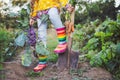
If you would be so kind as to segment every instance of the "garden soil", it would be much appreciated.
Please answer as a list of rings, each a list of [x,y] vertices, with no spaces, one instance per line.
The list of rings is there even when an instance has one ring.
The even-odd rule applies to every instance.
[[[112,80],[112,76],[109,72],[102,68],[98,67],[91,67],[88,62],[81,62],[79,61],[78,65],[78,69],[74,70],[63,69],[61,70],[60,68],[59,70],[56,63],[53,63],[49,62],[46,68],[41,72],[44,75],[35,77],[29,76],[26,75],[26,74],[31,71],[32,71],[35,66],[36,66],[37,62],[37,60],[33,57],[34,62],[33,63],[30,67],[23,67],[21,64],[21,55],[25,53],[24,52],[23,50],[22,53],[21,51],[19,55],[17,55],[17,56],[14,60],[9,62],[5,62],[3,63],[4,67],[4,73],[1,75],[5,75],[5,78],[1,80]]]

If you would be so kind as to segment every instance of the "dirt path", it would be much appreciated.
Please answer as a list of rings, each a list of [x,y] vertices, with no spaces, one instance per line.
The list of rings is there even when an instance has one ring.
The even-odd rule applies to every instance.
[[[4,63],[5,73],[6,77],[5,80],[112,80],[111,74],[105,70],[101,68],[91,68],[87,62],[81,63],[79,63],[79,67],[77,71],[72,71],[71,69],[70,74],[67,69],[61,70],[57,69],[57,67],[55,66],[52,65],[54,64],[49,64],[47,68],[42,71],[42,73],[43,75],[39,77],[30,77],[30,76],[28,77],[26,76],[27,72],[31,71],[35,65],[31,65],[33,66],[27,68],[22,66],[21,65],[20,63],[13,61],[15,62],[8,62]]]
[[[4,80],[112,80],[112,75],[108,72],[105,70],[101,68],[94,67],[94,68],[91,67],[88,62],[79,62],[78,69],[76,70],[72,70],[68,71],[67,69],[62,70],[58,69],[56,65],[54,64],[56,63],[53,63],[49,62],[47,68],[45,68],[42,72],[41,71],[42,75],[37,77],[27,76],[26,74],[31,71],[33,71],[31,70],[35,67],[33,66],[36,66],[36,59],[33,57],[34,62],[33,63],[30,67],[23,67],[21,64],[21,56],[24,52],[23,50],[13,61],[9,62],[7,62],[3,63],[4,67],[4,71],[5,79],[1,79]]]

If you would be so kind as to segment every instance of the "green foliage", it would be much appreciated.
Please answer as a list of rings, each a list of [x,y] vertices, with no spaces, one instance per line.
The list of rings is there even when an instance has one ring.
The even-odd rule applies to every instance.
[[[0,28],[0,37],[1,35],[0,40],[0,46],[3,46],[1,47],[0,48],[1,52],[0,53],[0,57],[1,61],[0,59],[1,62],[9,60],[11,60],[14,55],[15,57],[16,51],[18,47],[19,46],[23,47],[25,44],[26,38],[26,34],[25,36],[26,32],[25,34],[22,29],[25,28],[25,30],[28,26],[28,17],[23,20],[26,20],[22,23],[21,21],[21,24],[16,24],[19,25],[21,25],[21,27],[19,26],[21,28],[19,30],[15,30],[11,29],[10,31],[3,28]],[[29,15],[27,14],[29,13],[25,13],[28,11],[29,12],[27,9],[26,12],[24,8],[21,12],[21,18],[19,19],[23,18],[23,14]]]
[[[43,14],[40,19],[41,19],[41,20],[43,23],[47,21],[49,19],[49,15],[45,14]]]
[[[26,73],[26,76],[31,77],[40,77],[45,75],[41,72],[37,72],[39,73],[32,71],[30,71]]]
[[[117,15],[118,10],[120,9],[118,5],[118,7],[115,7],[115,0],[97,0],[96,2],[92,2],[89,0],[90,1],[80,0],[81,1],[78,0],[76,6],[77,4],[77,8],[76,12],[75,16],[76,14],[75,23],[84,23],[88,22],[92,20],[93,21],[97,19],[99,19],[103,21],[107,18],[105,17],[108,17],[115,20]]]
[[[1,53],[0,51],[0,62],[6,61],[6,60],[10,58],[8,57],[12,57],[15,53],[14,49],[13,46],[14,48],[14,43],[12,42],[14,37],[14,34],[5,29],[0,28],[0,37],[1,35],[0,40],[0,47],[1,45],[0,49]],[[12,48],[13,51],[11,51]]]
[[[68,2],[74,6],[77,4],[78,0],[71,0]]]
[[[26,4],[27,0],[12,0],[13,7],[14,6],[18,6],[16,5],[22,6],[25,2]]]
[[[15,43],[18,47],[19,46],[23,47],[25,44],[27,36],[23,33],[22,33],[15,39]]]
[[[50,62],[57,62],[58,56],[56,54],[52,53],[48,55],[48,59],[46,59]]]
[[[43,44],[44,43],[39,42],[37,44],[36,42],[35,50],[36,48],[36,53],[39,54],[44,55],[48,55],[49,53],[49,52],[45,47]]]
[[[31,65],[32,61],[32,56],[31,58],[32,51],[29,46],[27,46],[25,51],[23,55],[22,56],[22,65],[27,67]]]
[[[120,14],[118,14],[117,19],[118,20],[112,20],[108,18],[104,21],[102,22],[97,19],[98,20],[89,23],[83,24],[85,25],[79,25],[81,24],[76,25],[77,30],[75,32],[73,35],[73,41],[74,39],[73,43],[77,43],[77,46],[80,52],[82,52],[83,55],[80,57],[85,57],[90,60],[90,64],[93,66],[101,66],[105,68],[117,76],[119,72],[120,62],[119,60],[120,56],[119,57],[120,43],[119,45],[120,41],[119,37],[120,35],[119,31],[120,27],[119,24]],[[76,44],[72,45],[75,46],[76,46]]]
[[[18,28],[24,30],[28,29],[29,27],[29,19],[30,9],[30,5],[27,5],[27,9],[23,8],[21,10],[19,13],[19,17],[16,21],[18,22],[17,27]]]
[[[55,37],[55,34],[53,37],[54,32],[54,30],[52,33],[48,34],[47,41],[47,49],[49,50],[50,54],[48,56],[48,60],[47,58],[48,62],[57,62],[58,57],[59,56],[52,51],[56,48],[56,47],[58,43],[57,41],[57,37]],[[52,29],[51,28],[51,30],[52,30]],[[53,43],[54,43],[54,44],[53,45]]]
[[[97,44],[99,43],[97,43],[99,39],[97,38],[93,38],[89,39],[89,40],[85,47],[83,47],[83,50],[87,50],[87,49],[91,50],[95,50],[96,49],[98,45]],[[92,46],[91,47],[91,45],[92,45]]]
[[[0,70],[0,75],[1,73],[0,78],[1,80],[5,80],[5,71],[4,70]]]
[[[22,55],[22,65],[27,67],[31,65],[32,61],[31,54],[26,52]]]
[[[0,1],[0,5],[1,7],[0,12],[0,16],[1,20],[0,23],[0,27],[9,29],[10,28],[16,28],[17,25],[16,20],[21,17],[20,16],[18,13],[19,12],[15,12],[18,11],[16,9],[16,7],[20,7],[18,8],[17,9],[18,9],[24,7],[25,7],[25,6],[28,1],[26,0],[10,0],[9,3],[7,3],[4,1]],[[15,10],[11,10],[11,9],[15,9]]]
[[[98,20],[94,21],[96,22],[86,23],[85,25],[79,24],[75,25],[76,29],[73,35],[73,44],[76,44],[71,47],[75,48],[74,47],[77,49],[79,49],[79,51],[82,51],[82,47],[86,44],[86,41],[89,41],[87,40],[94,36],[93,34],[95,33],[95,29],[96,29],[98,24],[96,24],[100,21]],[[84,51],[83,53],[85,53]],[[94,38],[94,40],[95,40],[95,39]],[[89,46],[89,45],[88,44],[88,46]]]
[[[119,56],[120,52],[120,43],[118,43],[116,48],[116,52]]]
[[[1,20],[0,23],[0,28],[4,28],[8,29],[11,28],[15,28],[17,24],[15,24],[16,20],[18,16],[18,14],[12,13],[8,12],[10,13],[4,13],[6,14],[2,13],[2,11],[5,12],[10,11],[9,8],[7,8],[2,10],[1,8],[0,12],[0,16]]]
[[[5,29],[0,28],[0,37],[1,35],[0,39],[0,43],[1,41],[0,46],[2,46],[4,47],[9,43],[5,43],[5,42],[9,42],[11,40],[10,36],[11,38],[11,33],[9,32]],[[0,48],[2,51],[2,47]],[[4,45],[3,46],[3,44],[4,44]]]

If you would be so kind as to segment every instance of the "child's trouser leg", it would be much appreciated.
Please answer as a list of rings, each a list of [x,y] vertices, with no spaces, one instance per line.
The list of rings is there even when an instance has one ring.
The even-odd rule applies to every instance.
[[[43,42],[45,49],[46,47],[46,40],[47,30],[46,32],[47,28],[47,23],[41,23],[41,20],[39,19],[37,19],[38,29],[38,42],[42,41],[42,44]],[[47,56],[45,55],[38,55],[39,64],[34,68],[34,71],[37,72],[43,70],[46,66]]]
[[[42,42],[44,45],[46,49],[46,42],[47,38],[46,40],[47,36],[47,22],[45,23],[41,23],[41,20],[39,19],[37,19],[38,31],[38,42],[42,41]]]
[[[52,23],[56,29],[57,35],[57,36],[59,43],[57,47],[55,48],[54,52],[60,54],[58,53],[62,53],[66,51],[67,47],[66,39],[66,35],[65,26],[63,26],[62,21],[61,21],[59,13],[57,8],[51,8],[48,12],[49,17]]]

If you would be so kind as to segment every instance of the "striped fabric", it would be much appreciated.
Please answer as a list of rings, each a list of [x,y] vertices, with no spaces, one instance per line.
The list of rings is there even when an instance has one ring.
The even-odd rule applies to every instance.
[[[57,35],[59,43],[59,44],[63,44],[66,43],[66,36],[65,27],[56,29],[57,31]]]
[[[47,56],[45,55],[39,55],[38,60],[39,58],[39,64],[46,64],[47,58]]]

